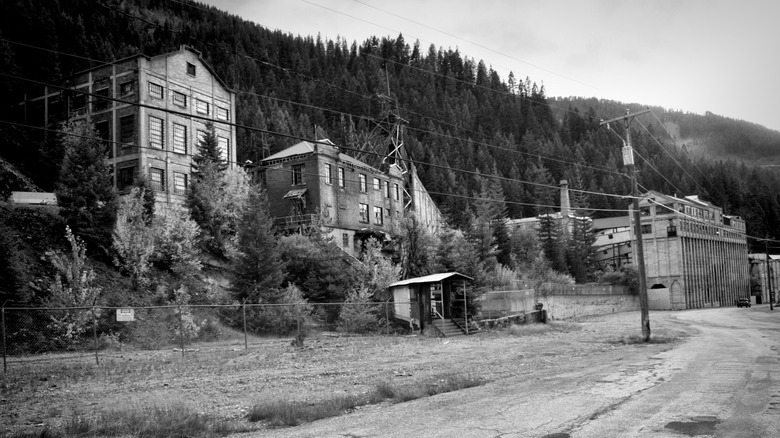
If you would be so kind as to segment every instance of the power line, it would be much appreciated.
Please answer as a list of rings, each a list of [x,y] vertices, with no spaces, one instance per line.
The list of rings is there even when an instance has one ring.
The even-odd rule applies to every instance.
[[[703,189],[696,180],[682,165],[662,144],[649,130],[640,120],[636,121],[643,127],[648,135],[654,140],[661,150],[665,152],[684,173],[691,178],[691,180],[699,187],[702,191]],[[675,189],[680,190],[676,186]]]
[[[709,184],[713,188],[726,198],[720,190],[711,182],[705,173],[701,170],[693,159],[684,148],[680,148],[681,152],[686,156],[691,163],[699,172]],[[669,132],[654,112],[650,111],[654,116],[656,120],[666,131],[669,135],[672,140],[675,140],[673,135]],[[703,189],[693,177],[691,177],[694,182],[703,190]]]
[[[591,88],[596,88],[591,85],[537,65],[483,45],[460,37],[451,33],[437,29],[425,24],[402,16],[359,0],[353,0],[355,2],[407,21],[440,33],[457,39],[497,54],[522,63],[538,69]]]
[[[646,164],[662,178],[673,188],[679,192],[683,192],[678,188],[667,178],[659,171],[653,165],[636,150],[634,148],[633,153],[635,154]]]
[[[624,175],[619,172],[606,168],[568,161],[544,155],[527,152],[501,147],[484,142],[445,134],[419,128],[409,128],[409,129],[442,137],[485,146],[494,149],[524,155],[537,157],[545,160],[558,162],[572,165],[576,165],[598,171],[620,175]],[[330,112],[344,116],[349,116],[368,121],[375,121],[370,117],[362,116],[313,105],[296,102],[289,100],[267,95],[241,90],[233,90],[237,94],[245,94],[261,98],[265,98],[300,106]],[[1,39],[10,43],[22,45],[26,47],[43,50],[54,53],[66,56],[71,56],[105,65],[120,65],[117,63],[107,62],[50,49],[46,49],[0,38]],[[456,125],[442,120],[422,115],[411,110],[405,109],[405,111],[421,115],[423,117],[436,122],[456,127]],[[252,129],[244,125],[233,124],[234,126],[246,129]],[[136,71],[141,70],[138,68],[123,67],[129,70]],[[481,135],[477,131],[470,130],[465,131]],[[211,119],[220,123],[224,123],[224,121]],[[83,93],[81,90],[67,89]],[[116,100],[124,103],[128,102],[117,99]],[[299,137],[295,137],[298,139],[309,140]],[[25,80],[23,77],[18,79]],[[92,94],[84,93],[92,96]]]

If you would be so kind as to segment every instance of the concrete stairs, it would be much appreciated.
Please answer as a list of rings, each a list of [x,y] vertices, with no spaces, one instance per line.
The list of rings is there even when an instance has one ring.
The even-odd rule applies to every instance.
[[[453,320],[436,318],[432,321],[432,325],[438,329],[438,332],[445,337],[465,336],[465,331],[461,327],[465,327],[465,323],[463,318]],[[458,323],[454,322],[457,320]]]

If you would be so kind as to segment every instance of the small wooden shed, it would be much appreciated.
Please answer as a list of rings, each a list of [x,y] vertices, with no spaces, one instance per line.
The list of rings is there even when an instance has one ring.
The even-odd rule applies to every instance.
[[[395,318],[415,324],[423,330],[437,320],[443,321],[458,319],[458,325],[466,323],[466,316],[467,284],[474,279],[456,272],[434,274],[426,276],[407,279],[391,284],[389,288],[393,297]]]

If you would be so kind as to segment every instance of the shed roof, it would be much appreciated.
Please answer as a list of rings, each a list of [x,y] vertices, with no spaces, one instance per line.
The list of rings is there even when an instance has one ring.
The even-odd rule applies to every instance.
[[[388,286],[391,287],[402,286],[411,284],[434,283],[443,281],[449,279],[456,279],[473,280],[472,278],[462,274],[455,272],[448,273],[438,273],[420,277],[412,278],[404,280],[394,283]]]

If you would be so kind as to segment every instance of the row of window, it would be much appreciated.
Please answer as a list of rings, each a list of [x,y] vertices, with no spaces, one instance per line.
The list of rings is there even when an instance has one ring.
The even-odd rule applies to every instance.
[[[165,120],[155,116],[149,115],[148,129],[149,135],[149,146],[158,149],[165,149]],[[173,122],[172,124],[172,145],[171,150],[176,153],[187,154],[189,149],[188,134],[188,126]],[[230,138],[217,135],[217,144],[221,156],[226,162],[230,160]],[[208,133],[204,130],[197,130],[197,135],[196,144],[202,142]],[[122,127],[120,119],[120,129]]]
[[[161,192],[166,192],[167,187],[164,169],[151,167],[149,172],[150,184],[153,190]],[[183,195],[185,194],[188,186],[188,175],[180,172],[173,172],[173,193]]]
[[[149,181],[152,189],[159,192],[163,192],[167,191],[167,182],[164,169],[151,167],[149,173]],[[134,182],[136,175],[136,166],[118,168],[117,181],[117,186],[119,190],[124,190],[131,186]],[[173,193],[182,195],[187,193],[189,175],[181,172],[173,172]]]
[[[201,114],[206,116],[210,116],[212,112],[212,106],[210,102],[198,98],[194,98],[194,105],[196,113]],[[148,93],[150,97],[164,101],[165,94],[163,85],[148,81]],[[173,104],[184,109],[188,107],[188,96],[182,92],[171,90],[171,100]],[[213,112],[214,117],[219,120],[230,121],[230,112],[229,108],[215,104]]]
[[[400,186],[396,183],[393,184],[392,191],[390,181],[383,181],[377,177],[373,177],[373,189],[377,191],[384,189],[385,198],[390,199],[392,196],[397,202],[400,198]],[[303,173],[304,165],[293,165],[293,185],[302,183],[301,178]],[[342,167],[338,167],[338,185],[341,189],[346,187],[345,174],[345,169]],[[327,184],[333,184],[333,165],[327,163],[325,169],[326,171],[325,180]],[[361,193],[367,193],[368,189],[367,182],[367,176],[361,173],[359,176],[359,185]],[[300,166],[298,170],[298,174],[296,176],[296,167]]]
[[[377,206],[373,206],[373,225],[384,225],[384,217],[390,217],[392,211],[389,209]],[[359,208],[360,222],[365,223],[370,223],[369,210],[369,204],[359,203]],[[400,214],[398,210],[395,211],[396,219],[399,219]]]

